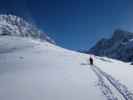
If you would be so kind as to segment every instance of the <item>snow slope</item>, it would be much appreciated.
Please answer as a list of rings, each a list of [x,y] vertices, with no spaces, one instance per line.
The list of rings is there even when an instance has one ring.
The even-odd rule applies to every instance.
[[[95,65],[91,67],[88,63],[88,55],[64,49],[60,47],[54,45],[47,42],[41,42],[38,40],[34,40],[30,38],[13,37],[7,36],[1,36],[0,39],[0,99],[3,100],[133,100],[133,83],[132,79],[133,71],[133,67],[127,63],[125,63],[107,58],[95,57]]]

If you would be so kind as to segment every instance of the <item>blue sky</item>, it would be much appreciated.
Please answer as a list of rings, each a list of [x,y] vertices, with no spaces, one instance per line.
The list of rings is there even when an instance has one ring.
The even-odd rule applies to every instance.
[[[0,7],[0,12],[3,13],[9,13],[21,16],[30,21],[32,21],[38,25],[38,27],[42,29],[47,33],[55,40],[57,44],[65,48],[76,50],[83,50],[88,49],[93,45],[97,42],[96,41],[103,37],[109,37],[115,29],[119,28],[133,32],[133,0],[1,0]]]

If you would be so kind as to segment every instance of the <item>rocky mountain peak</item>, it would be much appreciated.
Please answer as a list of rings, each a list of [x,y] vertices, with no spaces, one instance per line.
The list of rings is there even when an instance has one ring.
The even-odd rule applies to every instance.
[[[96,45],[95,45],[86,53],[91,53],[96,55],[99,56],[106,56],[112,58],[113,58],[124,61],[128,62],[133,61],[133,51],[132,53],[133,49],[133,33],[121,30],[115,30],[111,38],[108,39],[104,39],[104,38],[97,42]]]
[[[29,37],[36,38],[40,38],[44,40],[46,40],[52,43],[54,43],[54,42],[51,38],[46,35],[48,34],[46,34],[42,31],[36,27],[36,25],[29,23],[27,21],[20,17],[13,15],[0,15],[0,35],[7,35],[14,36]]]

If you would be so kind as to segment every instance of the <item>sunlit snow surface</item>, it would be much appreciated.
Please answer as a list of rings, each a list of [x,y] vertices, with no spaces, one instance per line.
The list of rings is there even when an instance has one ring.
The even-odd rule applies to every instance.
[[[0,100],[127,100],[133,100],[132,96],[133,90],[133,66],[129,65],[130,64],[106,58],[94,57],[95,66],[89,66],[88,61],[89,55],[83,54],[68,50],[62,48],[51,44],[47,42],[41,42],[38,40],[33,40],[29,38],[13,37],[4,36],[0,38]],[[115,87],[112,83],[116,83]]]

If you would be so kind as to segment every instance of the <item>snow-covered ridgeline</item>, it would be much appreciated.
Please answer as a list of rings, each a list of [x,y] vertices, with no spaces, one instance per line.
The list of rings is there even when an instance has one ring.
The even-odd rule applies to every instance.
[[[0,35],[5,35],[16,36],[27,37],[38,38],[48,41],[52,43],[56,43],[48,36],[47,35],[47,34],[42,31],[41,30],[37,28],[37,26],[32,23],[32,24],[27,22],[27,21],[20,17],[13,15],[0,15]]]

